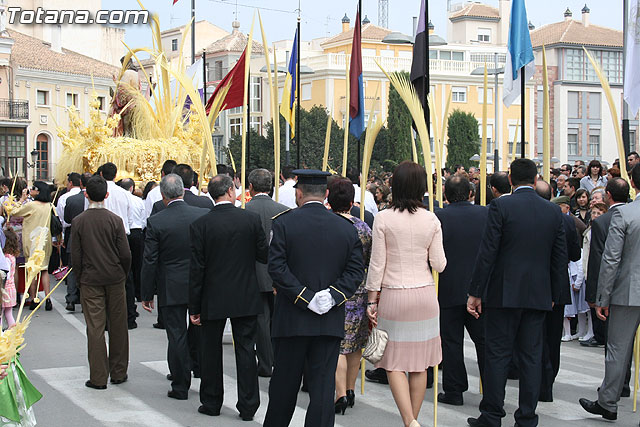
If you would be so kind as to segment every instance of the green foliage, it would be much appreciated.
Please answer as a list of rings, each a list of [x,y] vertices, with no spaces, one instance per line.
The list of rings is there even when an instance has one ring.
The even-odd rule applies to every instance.
[[[478,122],[473,114],[456,109],[451,113],[448,123],[448,127],[447,166],[451,168],[458,164],[463,165],[467,169],[472,166],[478,166],[478,162],[469,160],[474,154],[478,154],[478,143],[479,139],[478,126]]]

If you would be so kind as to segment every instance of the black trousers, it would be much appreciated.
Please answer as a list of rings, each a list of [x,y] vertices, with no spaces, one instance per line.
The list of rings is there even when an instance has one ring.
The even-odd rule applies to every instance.
[[[606,343],[606,337],[607,333],[606,331],[607,327],[606,322],[601,320],[597,317],[595,309],[591,307],[591,318],[593,327],[594,337],[598,343]],[[606,345],[605,348],[606,350]]]
[[[132,258],[131,261],[131,270],[133,274],[134,293],[136,298],[140,299],[141,293],[141,271],[144,247],[144,242],[142,229],[131,229],[128,238]]]
[[[242,416],[253,416],[260,405],[257,366],[254,350],[257,327],[256,316],[232,318],[231,322],[233,334],[236,363],[238,400],[236,407]],[[201,360],[205,362],[200,367],[201,378],[200,395],[200,401],[208,409],[215,412],[219,412],[223,403],[223,375],[222,340],[226,319],[220,320],[203,320],[201,328]]]
[[[546,312],[543,330],[543,344],[542,371],[540,394],[540,398],[546,400],[551,400],[553,397],[553,386],[560,367],[560,351],[563,332],[564,310],[565,306],[556,304],[552,311]]]
[[[137,313],[137,307],[135,301],[135,295],[133,275],[132,271],[129,271],[125,284],[126,297],[127,311],[127,317],[128,325],[130,326],[136,323]]]
[[[480,404],[481,421],[488,426],[501,426],[501,419],[506,415],[504,409],[505,386],[510,362],[516,348],[520,378],[519,387],[519,407],[514,416],[519,427],[528,427],[537,426],[539,417],[535,414],[540,390],[543,329],[545,316],[545,312],[536,310],[495,308],[485,307],[482,314],[485,318],[485,368],[483,398]]]
[[[262,308],[262,313],[258,315],[257,319],[258,323],[258,327],[256,345],[256,354],[258,361],[258,374],[267,376],[272,374],[273,363],[273,352],[271,338],[271,314],[273,310],[274,296],[272,292],[261,292]]]
[[[483,315],[477,320],[467,312],[466,306],[440,308],[440,318],[442,347],[443,391],[448,394],[462,396],[463,392],[468,390],[468,382],[464,359],[464,329],[466,328],[475,345],[478,364],[481,378],[483,377],[484,371],[485,347],[483,324],[484,320]]]
[[[334,399],[335,387],[335,373],[339,352],[341,338],[328,336],[310,337],[295,337],[273,338],[274,356],[274,368],[269,387],[269,403],[263,427],[284,427],[289,425],[296,406],[297,397],[305,364],[308,368],[306,375],[310,400],[305,419],[305,427],[326,427],[333,426],[335,421]]]
[[[172,379],[171,387],[174,392],[186,397],[191,383],[191,367],[187,334],[187,305],[176,305],[174,306],[165,306],[158,309],[163,312],[165,323],[165,328],[168,340],[167,357],[168,364]]]
[[[191,364],[191,369],[193,372],[195,377],[200,378],[201,375],[200,372],[201,332],[201,327],[194,325],[190,322],[187,331],[188,342],[189,352]]]

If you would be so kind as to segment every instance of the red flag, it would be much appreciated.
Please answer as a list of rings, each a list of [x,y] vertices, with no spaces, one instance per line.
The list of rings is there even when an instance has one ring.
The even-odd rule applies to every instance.
[[[179,0],[173,0],[173,5],[175,5],[178,1]]]
[[[231,81],[231,85],[224,101],[221,110],[229,109],[243,106],[243,101],[244,91],[246,87],[245,82],[245,61],[246,47],[235,66],[230,71],[220,82],[207,102],[206,107],[206,113],[209,114],[212,105],[219,91]]]

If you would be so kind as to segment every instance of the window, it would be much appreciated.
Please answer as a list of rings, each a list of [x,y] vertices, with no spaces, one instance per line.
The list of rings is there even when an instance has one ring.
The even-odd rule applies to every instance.
[[[66,107],[70,107],[73,106],[78,109],[78,94],[74,93],[67,93],[66,96]]]
[[[574,91],[568,91],[568,118],[572,119],[579,118],[579,93]]]
[[[452,100],[453,102],[457,102],[466,103],[467,101],[467,88],[465,87],[453,87],[452,90]]]
[[[301,100],[305,101],[307,100],[311,100],[312,96],[312,86],[311,82],[306,84],[302,84],[301,86],[301,90],[302,94]]]
[[[262,117],[260,116],[251,116],[250,124],[251,128],[252,129],[256,132],[260,134],[262,134]]]
[[[438,59],[438,51],[434,50],[429,50],[429,59]]]
[[[262,77],[255,77],[251,76],[251,98],[250,102],[251,112],[262,112]]]
[[[568,129],[568,135],[567,142],[568,140],[567,149],[567,154],[570,156],[575,156],[579,155],[578,131],[579,129]]]
[[[464,52],[460,51],[459,51],[440,50],[442,51],[439,51],[439,59],[444,60],[464,61]]]
[[[49,91],[41,90],[37,90],[36,95],[36,105],[41,106],[48,106],[50,105],[49,100],[49,96],[50,92]]]
[[[565,49],[565,74],[564,78],[567,80],[584,81],[593,81],[597,83],[598,79],[594,69],[582,49]],[[591,50],[590,53],[594,59],[600,66],[607,77],[610,83],[622,83],[622,52],[618,52],[598,50]]]
[[[480,86],[482,87],[478,87],[478,101],[480,104],[484,104],[484,87]],[[488,94],[487,103],[492,105],[494,96],[493,89],[493,88],[488,88]]]
[[[171,50],[173,51],[177,51],[178,49],[178,39],[172,39],[171,42]]]
[[[48,161],[49,139],[47,135],[43,134],[38,134],[36,142],[36,149],[38,153],[38,157],[36,163],[36,173],[37,179],[41,179],[46,180],[49,174]]]
[[[589,129],[588,152],[588,156],[595,158],[600,156],[600,129]]]
[[[233,137],[242,133],[242,118],[240,117],[238,118],[232,118],[229,120],[230,126],[230,137]]]
[[[26,148],[26,136],[24,128],[2,128],[0,131],[0,165],[4,170],[4,175],[20,175],[25,176]]]
[[[464,61],[464,52],[459,52],[453,51],[452,54],[452,60],[457,61]]]
[[[477,37],[478,42],[482,42],[487,43],[491,42],[491,29],[485,28],[478,28],[478,39]]]
[[[601,119],[601,93],[589,93],[588,98],[589,105],[588,106],[588,119]]]
[[[537,90],[537,98],[536,102],[537,104],[536,108],[537,114],[537,119],[543,120],[544,95],[543,90]]]
[[[487,152],[488,154],[492,154],[494,150],[493,147],[492,141],[493,131],[493,124],[487,124]],[[481,122],[479,122],[478,127],[479,142],[478,146],[480,152],[482,141],[482,131],[483,127]]]
[[[439,51],[440,59],[445,60],[451,60],[451,51]]]
[[[99,103],[99,110],[102,111],[106,111],[106,100],[104,96],[98,96],[97,99]]]
[[[482,63],[486,62],[489,66],[493,67],[495,59],[494,53],[470,53],[470,62],[478,62]],[[506,54],[498,54],[498,63],[503,65],[506,61]]]
[[[228,110],[229,112],[229,114],[242,114],[243,112],[243,107],[235,107],[233,108]]]
[[[629,142],[630,152],[632,151],[636,151],[636,131],[634,130],[630,130],[629,133]]]
[[[508,125],[508,143],[509,155],[511,154],[513,146],[513,142],[517,137],[516,148],[516,157],[519,157],[521,152],[520,136],[521,128],[519,125],[513,124]],[[518,134],[516,137],[516,127]]]

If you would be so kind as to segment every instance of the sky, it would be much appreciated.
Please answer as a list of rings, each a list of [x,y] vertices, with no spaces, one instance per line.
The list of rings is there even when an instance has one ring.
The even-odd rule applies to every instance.
[[[237,18],[241,24],[241,31],[248,33],[250,29],[252,16],[256,8],[261,8],[261,14],[268,42],[294,38],[298,3],[301,2],[301,32],[303,41],[335,34],[341,31],[341,20],[345,13],[351,18],[353,26],[358,0],[196,0],[196,20],[207,20],[230,32],[232,21]],[[574,19],[579,19],[586,0],[526,0],[528,18],[537,27],[562,20],[564,11],[568,7],[573,13]],[[184,25],[190,20],[191,0],[180,0],[172,6],[173,0],[143,0],[143,4],[151,11],[159,14],[162,30]],[[410,35],[412,31],[412,17],[419,14],[420,0],[388,0],[389,5],[388,20],[390,29]],[[605,1],[601,0],[587,0],[587,5],[591,10],[590,23],[622,30],[622,0]],[[430,0],[429,5],[429,16],[435,26],[436,34],[446,38],[447,4],[449,0]],[[149,26],[141,25],[123,27],[127,30],[125,40],[130,47],[151,46]],[[140,9],[135,0],[103,0],[102,9]],[[378,0],[362,0],[363,15],[367,15],[373,24],[378,24]],[[485,0],[482,2],[497,7],[500,0]],[[453,5],[462,0],[450,0]]]

